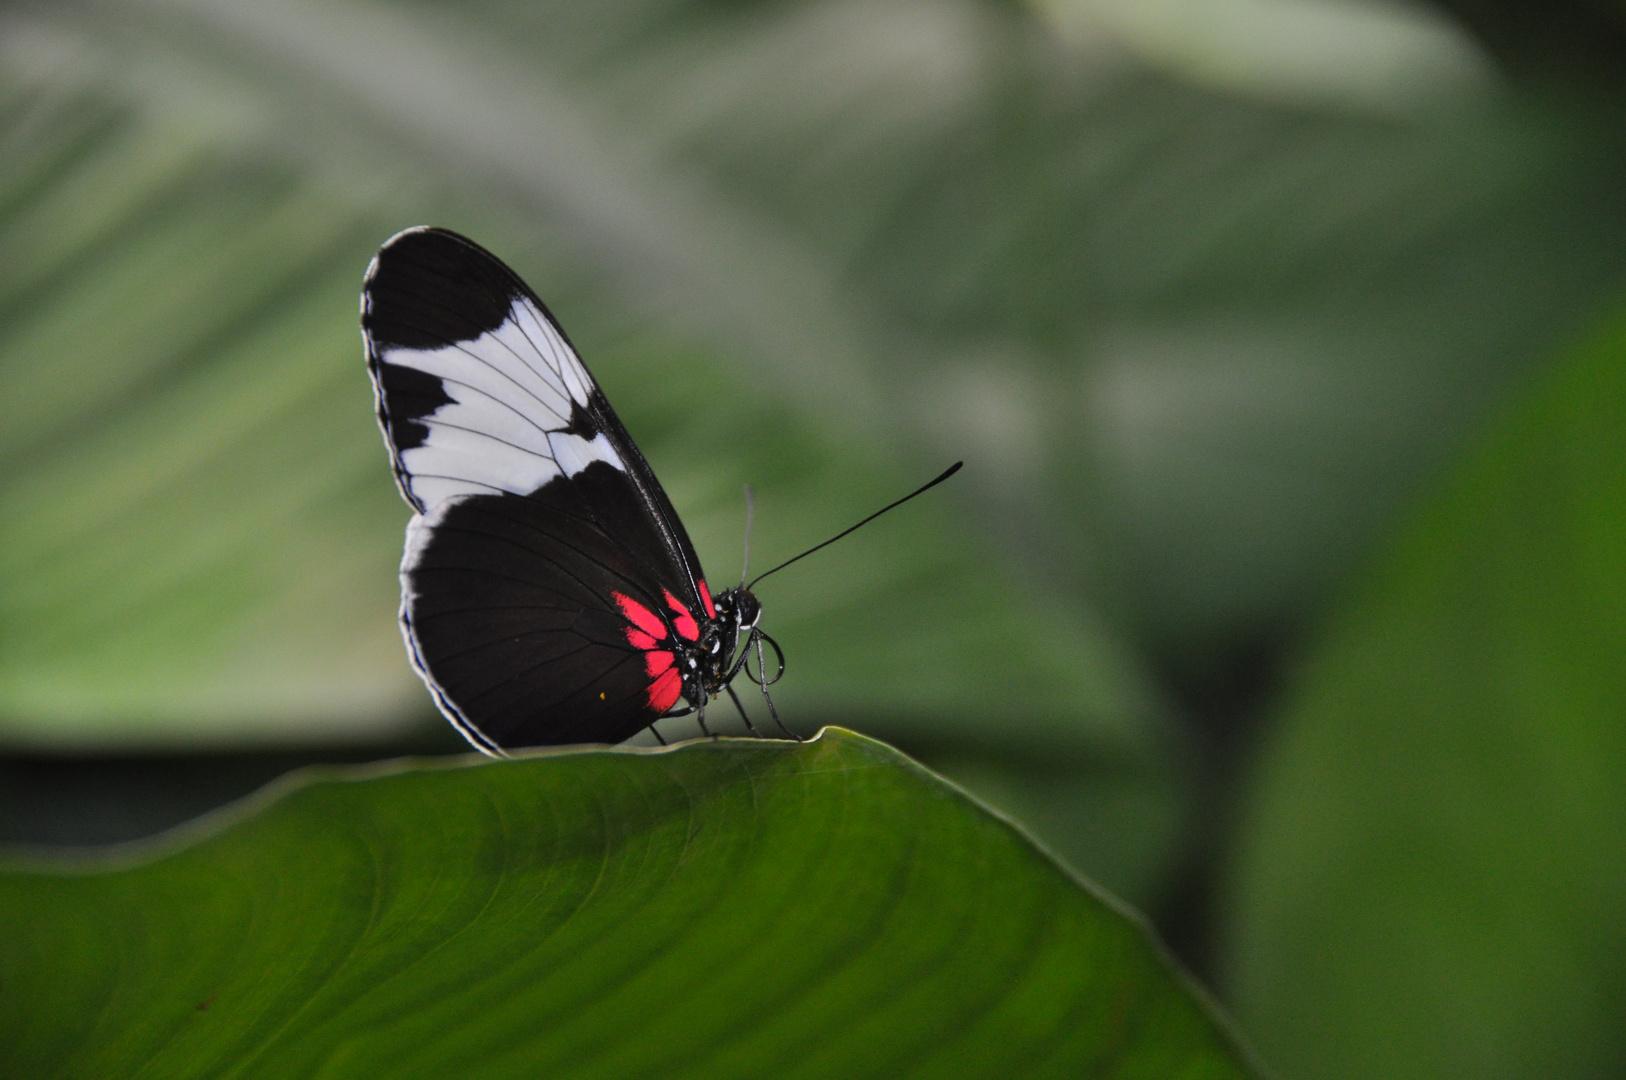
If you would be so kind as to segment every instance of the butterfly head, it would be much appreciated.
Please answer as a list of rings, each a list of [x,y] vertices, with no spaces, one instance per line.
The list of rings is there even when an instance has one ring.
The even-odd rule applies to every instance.
[[[699,644],[703,654],[704,688],[707,698],[720,694],[742,669],[758,639],[768,640],[758,627],[762,612],[761,604],[748,588],[741,586],[722,591],[714,600],[716,615],[702,629]]]
[[[761,604],[749,590],[742,586],[723,591],[715,599],[716,617],[709,626],[716,631],[709,641],[703,641],[718,677],[717,690],[721,689],[721,684],[730,681],[736,668],[735,657],[743,637],[747,646],[761,616]]]
[[[761,605],[752,592],[744,586],[726,589],[716,597],[714,603],[717,614],[716,624],[730,628],[736,639],[741,632],[748,634],[756,627],[761,615]]]

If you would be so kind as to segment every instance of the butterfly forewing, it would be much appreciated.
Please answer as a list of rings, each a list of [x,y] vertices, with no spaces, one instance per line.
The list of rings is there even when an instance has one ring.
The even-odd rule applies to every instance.
[[[674,706],[680,684],[669,647],[677,635],[692,639],[695,615],[713,610],[692,545],[652,472],[549,311],[511,270],[479,246],[447,230],[419,228],[400,233],[382,247],[369,269],[363,293],[362,322],[380,419],[400,489],[414,510],[402,566],[402,626],[413,661],[445,714],[481,749],[625,739]]]

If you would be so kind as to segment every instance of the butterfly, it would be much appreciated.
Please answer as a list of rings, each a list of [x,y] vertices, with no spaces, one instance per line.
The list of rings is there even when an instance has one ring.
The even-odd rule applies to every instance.
[[[785,670],[778,644],[760,628],[761,606],[746,582],[713,595],[682,521],[641,453],[550,311],[518,275],[475,242],[443,228],[421,227],[404,230],[383,244],[365,274],[360,319],[377,412],[400,492],[412,508],[401,569],[400,623],[412,664],[443,713],[474,746],[492,755],[525,746],[620,742],[663,718],[698,713],[703,732],[705,704],[726,693],[756,734],[731,684],[754,657],[752,676],[778,723],[768,688]],[[774,653],[776,672],[768,674],[764,645]]]

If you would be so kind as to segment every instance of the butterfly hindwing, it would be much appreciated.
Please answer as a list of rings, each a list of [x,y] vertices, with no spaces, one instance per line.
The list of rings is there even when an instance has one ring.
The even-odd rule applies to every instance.
[[[549,311],[511,270],[474,243],[445,230],[422,228],[400,233],[383,246],[369,269],[363,295],[362,322],[379,415],[400,489],[414,510],[402,566],[402,625],[413,661],[445,714],[481,749],[623,739],[655,720],[676,703],[678,682],[666,644],[693,627],[693,614],[712,609],[693,546],[652,472]]]

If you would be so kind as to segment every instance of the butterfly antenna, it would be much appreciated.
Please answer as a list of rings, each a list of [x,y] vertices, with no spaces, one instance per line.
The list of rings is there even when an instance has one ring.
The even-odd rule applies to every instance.
[[[742,561],[741,588],[745,587],[749,564],[750,542],[754,519],[754,493],[752,488],[748,483],[744,488],[744,493],[746,509],[746,521],[744,535],[744,556]]]
[[[753,579],[747,589],[752,588],[764,578],[821,549],[848,535],[878,517],[910,500],[943,482],[960,470],[963,465],[963,461],[955,463],[937,477],[903,497],[893,502],[825,541],[784,562]]]

